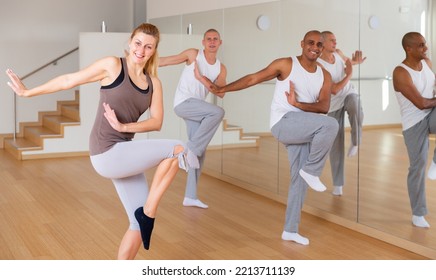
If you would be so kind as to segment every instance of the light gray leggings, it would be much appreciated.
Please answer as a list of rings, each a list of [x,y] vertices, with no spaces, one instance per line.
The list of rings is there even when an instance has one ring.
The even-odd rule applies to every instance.
[[[180,140],[160,139],[145,139],[118,143],[109,150],[101,154],[90,157],[92,164],[96,171],[102,176],[111,179],[113,183],[128,216],[130,224],[129,229],[134,230],[139,230],[139,225],[134,215],[134,211],[138,208],[144,205],[148,195],[149,187],[144,173],[145,171],[158,165],[163,159],[178,157],[180,162],[183,158],[183,152],[178,155],[173,155],[175,146],[179,145],[185,147],[185,146]]]
[[[286,232],[298,232],[299,225],[301,218],[301,211],[305,198],[308,186],[299,174],[300,169],[314,176],[320,176],[332,145],[333,141],[337,134],[338,128],[338,122],[334,119],[328,116],[319,114],[304,112],[287,112],[278,123],[273,126],[271,130],[274,137],[287,148],[290,165],[291,180],[289,188],[284,229]]]
[[[344,106],[338,110],[330,113],[327,115],[334,118],[338,121],[339,127],[338,133],[333,143],[330,153],[330,161],[332,177],[334,186],[343,186],[345,181],[344,177],[344,168],[345,154],[344,139],[345,135],[344,130],[345,112],[347,112],[351,130],[351,143],[356,146],[360,144],[362,132],[363,115],[363,111],[359,101],[358,94],[352,93],[347,95],[344,101]]]

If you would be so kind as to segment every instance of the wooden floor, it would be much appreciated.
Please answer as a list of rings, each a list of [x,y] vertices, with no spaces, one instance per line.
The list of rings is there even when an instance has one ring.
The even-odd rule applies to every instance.
[[[282,241],[280,237],[283,225],[285,205],[205,175],[200,178],[200,197],[211,207],[206,210],[182,206],[182,202],[186,175],[181,170],[170,189],[165,195],[159,208],[150,250],[141,250],[136,259],[175,260],[275,260],[298,259],[302,260],[325,259],[335,260],[342,259],[364,260],[369,259],[426,259],[421,256],[369,237],[308,214],[304,213],[300,229],[310,240],[310,246],[304,246],[291,242]],[[0,149],[0,259],[7,260],[55,259],[66,260],[104,260],[116,258],[119,243],[128,225],[122,206],[110,181],[97,175],[87,157],[18,161]]]
[[[328,188],[326,192],[308,191],[304,204],[366,226],[388,234],[396,238],[429,248],[436,249],[436,228],[432,227],[428,229],[414,227],[411,222],[412,215],[406,186],[409,161],[400,126],[380,129],[364,129],[358,157],[345,158],[345,177],[344,194],[340,197],[331,195],[332,183],[330,164],[328,160],[320,178]],[[248,182],[249,188],[260,193],[273,194],[286,202],[287,193],[290,180],[288,159],[286,149],[272,136],[263,136],[260,140],[260,146],[256,148],[225,149],[224,151],[209,151],[205,162],[216,169],[222,167],[222,173],[229,177],[239,178],[239,182],[231,181],[241,185]],[[436,225],[436,182],[426,178],[426,192],[428,212],[426,218],[430,225]],[[432,158],[436,140],[431,135],[428,159]],[[214,162],[219,162],[224,161],[223,166],[212,166]],[[345,139],[348,148],[350,138],[347,132]]]

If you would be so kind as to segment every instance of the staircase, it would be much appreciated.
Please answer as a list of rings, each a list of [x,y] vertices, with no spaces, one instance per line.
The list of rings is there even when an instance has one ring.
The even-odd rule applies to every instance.
[[[39,112],[38,121],[34,122],[19,123],[19,131],[15,139],[11,136],[3,138],[3,148],[19,160],[24,160],[36,158],[41,158],[25,152],[31,151],[44,150],[44,139],[64,138],[64,126],[76,126],[80,125],[79,95],[78,91],[76,91],[74,100],[68,101],[57,101],[57,111]],[[221,126],[222,132],[222,138],[217,134],[217,141],[219,141],[219,145],[215,145],[211,144],[209,148],[213,149],[230,148],[258,147],[259,136],[251,136],[243,133],[243,128],[228,124],[227,120],[224,119]]]
[[[259,143],[259,136],[252,135],[248,135],[243,132],[243,128],[229,124],[225,118],[222,125],[223,131],[222,148],[233,148],[258,147]]]
[[[23,160],[26,159],[22,151],[26,151],[43,150],[44,144],[44,139],[53,138],[62,138],[64,134],[64,127],[69,126],[80,125],[79,96],[78,90],[75,93],[75,100],[67,101],[58,101],[56,111],[44,112],[40,112],[37,122],[20,123],[19,128],[19,133],[17,133],[15,141],[13,138],[4,138],[4,144],[3,142],[4,149],[10,153],[19,160]]]

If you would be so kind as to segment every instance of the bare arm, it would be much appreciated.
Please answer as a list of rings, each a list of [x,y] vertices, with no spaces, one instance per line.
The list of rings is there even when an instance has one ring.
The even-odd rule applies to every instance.
[[[120,132],[137,133],[142,132],[159,131],[162,127],[164,111],[163,113],[163,99],[162,88],[160,80],[156,77],[152,77],[153,87],[153,91],[152,102],[149,109],[150,111],[150,117],[147,119],[139,122],[127,123],[120,123],[116,117],[116,113],[110,106],[110,104],[103,103],[105,111],[104,115],[112,127],[116,130]]]
[[[425,60],[430,69],[432,69],[432,63],[430,59],[426,58]]]
[[[221,87],[225,86],[226,84],[227,69],[226,69],[225,65],[221,63],[221,68],[220,73],[214,83],[218,86]],[[218,93],[214,94],[221,98],[223,98],[225,94],[225,92],[221,92],[223,93]],[[206,85],[207,87],[207,84]]]
[[[394,69],[393,76],[393,82],[394,90],[401,93],[416,106],[420,110],[436,107],[436,98],[430,98],[432,99],[422,97],[422,96],[416,88],[408,72],[402,67],[398,66]]]
[[[236,91],[244,89],[255,85],[281,76],[284,70],[292,66],[292,61],[290,64],[288,58],[283,58],[275,60],[265,68],[259,71],[245,76],[235,81],[224,86],[219,86],[210,82],[209,87],[210,91],[214,93],[223,93],[231,91]]]
[[[351,60],[347,58],[345,62],[345,75],[342,80],[336,83],[333,83],[332,81],[332,94],[336,94],[342,90],[347,84],[351,79],[352,75],[352,65]]]
[[[159,58],[159,66],[161,67],[165,66],[181,64],[182,63],[190,64],[195,60],[198,53],[197,49],[192,48],[183,51],[179,54],[170,56],[162,57]]]
[[[115,67],[120,63],[118,58],[114,57],[107,57],[97,61],[83,69],[73,73],[61,75],[39,86],[29,89],[24,85],[19,77],[10,69],[6,70],[6,73],[10,80],[8,84],[15,93],[20,96],[27,97],[35,96],[52,93],[63,90],[70,89],[83,84],[99,81],[103,83],[105,80],[111,80],[115,79],[116,72]]]
[[[366,57],[363,57],[363,52],[359,50],[356,50],[353,54],[352,52],[351,64],[354,65],[360,64],[364,62],[366,59]],[[344,55],[344,53],[339,49],[336,50],[336,51],[341,57],[344,61],[345,61],[350,58]]]

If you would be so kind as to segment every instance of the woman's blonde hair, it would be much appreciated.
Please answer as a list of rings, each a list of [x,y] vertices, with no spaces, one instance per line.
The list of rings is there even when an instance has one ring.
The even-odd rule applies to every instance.
[[[139,32],[152,36],[156,39],[156,49],[154,54],[153,55],[147,62],[143,69],[144,73],[147,73],[152,76],[157,76],[158,62],[158,47],[160,40],[160,34],[159,29],[155,26],[149,23],[143,23],[141,24],[135,28],[132,33],[130,39],[134,39],[132,38]]]

